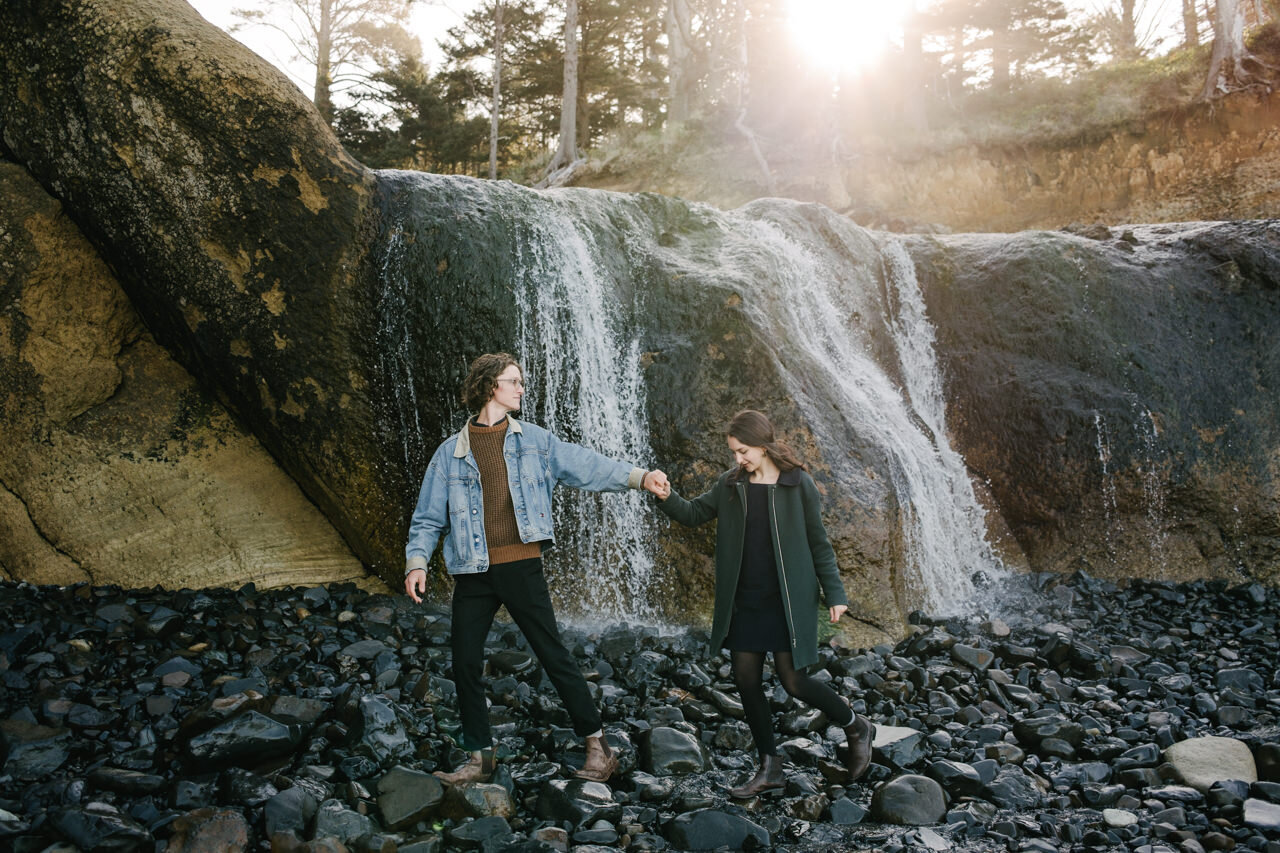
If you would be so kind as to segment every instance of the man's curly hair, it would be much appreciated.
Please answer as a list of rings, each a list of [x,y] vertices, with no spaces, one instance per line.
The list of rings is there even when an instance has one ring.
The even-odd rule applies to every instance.
[[[467,411],[474,413],[480,411],[489,402],[497,383],[497,377],[510,366],[520,367],[519,363],[508,352],[482,354],[471,363],[468,374],[463,384],[461,393],[462,401]]]

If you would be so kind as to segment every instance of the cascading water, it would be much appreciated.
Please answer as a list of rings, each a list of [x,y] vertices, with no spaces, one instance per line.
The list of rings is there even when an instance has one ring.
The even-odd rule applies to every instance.
[[[1113,438],[1113,428],[1100,411],[1094,411],[1095,442],[1101,473],[1101,498],[1107,557],[1117,558],[1116,537],[1135,535],[1144,545],[1154,568],[1162,572],[1168,569],[1168,529],[1163,467],[1169,460],[1161,444],[1155,414],[1134,400],[1127,403],[1130,415],[1120,417],[1120,427]],[[1126,429],[1132,429],[1131,456],[1140,491],[1140,514],[1127,515],[1121,512],[1117,483],[1120,473],[1113,465],[1113,439],[1124,440]]]
[[[1094,411],[1094,421],[1098,458],[1101,468],[1102,501],[1104,516],[1104,533],[1108,558],[1114,559],[1116,552],[1112,534],[1113,529],[1117,522],[1118,513],[1117,492],[1114,473],[1110,469],[1112,457],[1111,441],[1106,422],[1100,411]]]
[[[383,374],[391,379],[390,386],[397,399],[393,408],[398,420],[402,460],[406,470],[415,471],[422,466],[419,460],[428,444],[421,422],[421,410],[413,382],[414,358],[413,340],[403,327],[404,313],[391,307],[404,305],[402,293],[407,283],[402,268],[402,261],[405,255],[404,230],[395,227],[389,235],[388,246],[382,260],[381,268],[379,301],[384,308],[377,329],[377,350]]]
[[[949,612],[972,600],[974,573],[1002,574],[1004,569],[986,541],[984,513],[977,501],[961,457],[948,446],[941,378],[933,348],[933,335],[911,262],[900,244],[890,242],[883,250],[884,271],[896,311],[884,311],[877,305],[880,290],[872,272],[837,262],[840,254],[821,253],[789,236],[780,223],[741,217],[725,261],[765,267],[774,278],[773,294],[743,306],[779,351],[779,362],[811,423],[828,423],[825,434],[868,436],[884,453],[903,518],[902,525],[910,598],[935,614]],[[883,316],[890,329],[905,390],[896,385],[874,355],[875,348],[861,319]]]
[[[1159,440],[1159,432],[1154,415],[1147,407],[1135,406],[1134,428],[1138,446],[1141,450],[1139,467],[1153,560],[1162,572],[1167,570],[1167,535],[1165,511],[1164,475],[1159,469],[1165,459]]]
[[[574,218],[575,207],[561,199],[527,231],[521,233],[516,252],[516,293],[521,322],[519,349],[525,359],[529,393],[542,424],[562,438],[580,443],[608,456],[648,468],[653,458],[648,435],[637,329],[628,330],[600,258],[591,229]],[[651,622],[655,619],[654,599],[661,594],[655,575],[652,514],[636,492],[600,495],[563,489],[557,498],[556,513],[559,547],[547,553],[548,563],[571,576],[585,576],[586,583],[578,584],[584,612]]]
[[[531,197],[509,186],[400,172],[399,180],[415,188],[392,205],[379,285],[382,309],[377,346],[408,471],[421,472],[433,447],[465,420],[454,391],[445,388],[438,399],[423,400],[418,391],[423,366],[431,361],[429,348],[410,308],[413,291],[440,266],[424,246],[431,222],[416,205],[444,184],[477,205],[489,205],[498,193],[512,227],[500,256],[511,265],[501,274],[501,291],[511,294],[516,338],[498,343],[523,363],[527,385],[521,417],[542,425],[561,438],[642,467],[652,466],[637,329],[627,327],[625,310],[619,306],[590,226],[574,218],[579,207],[543,195],[536,216],[515,216]],[[655,573],[652,511],[637,492],[601,494],[561,488],[555,500],[557,547],[546,551],[547,568],[562,575],[552,588],[555,597],[573,599],[565,614],[580,621],[625,619],[655,624],[663,589]],[[420,413],[425,405],[434,408],[442,424],[439,436],[424,435]],[[479,352],[453,352],[433,341],[446,358],[470,359]]]
[[[950,446],[942,374],[936,355],[934,328],[929,321],[912,260],[899,240],[892,240],[882,247],[886,276],[895,296],[889,318],[904,381],[912,407],[932,432],[934,449],[940,463],[931,482],[918,491],[942,498],[942,506],[932,508],[920,522],[929,526],[929,532],[918,533],[916,556],[924,567],[919,572],[931,591],[931,600],[940,611],[957,606],[956,594],[972,595],[972,572],[982,571],[991,576],[1005,572],[986,539],[985,512],[976,499],[963,458]]]
[[[665,464],[652,451],[641,340],[651,332],[645,300],[678,285],[668,298],[713,301],[728,293],[733,311],[754,327],[751,350],[774,363],[785,394],[793,398],[819,443],[838,490],[887,475],[893,494],[881,490],[874,500],[894,503],[902,530],[891,562],[902,566],[909,606],[951,612],[972,599],[974,573],[1003,571],[985,540],[984,519],[961,458],[948,446],[945,407],[933,336],[910,258],[898,243],[878,247],[867,232],[832,214],[815,225],[793,204],[761,203],[730,213],[647,198],[575,191],[534,193],[508,185],[398,172],[389,203],[381,282],[383,323],[377,344],[394,410],[387,418],[405,443],[405,466],[416,474],[425,467],[425,454],[462,422],[453,391],[456,360],[474,357],[476,347],[510,347],[525,368],[527,387],[523,415],[566,439],[643,467]],[[557,547],[547,552],[548,565],[561,577],[551,588],[578,618],[657,622],[671,593],[656,559],[658,521],[641,493],[597,494],[563,488],[557,496]],[[730,375],[742,404],[750,400],[754,378],[744,370]],[[461,291],[440,290],[457,265]],[[437,332],[452,328],[469,339],[440,340]],[[689,334],[709,318],[686,314]],[[841,450],[855,443],[866,450],[863,459]],[[664,417],[681,419],[693,413],[669,412]]]

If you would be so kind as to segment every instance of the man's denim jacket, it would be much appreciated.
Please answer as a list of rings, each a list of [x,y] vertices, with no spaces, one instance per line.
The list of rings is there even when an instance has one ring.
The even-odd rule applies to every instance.
[[[444,535],[443,556],[449,574],[480,573],[490,568],[484,528],[484,508],[479,470],[469,444],[468,424],[460,432],[440,444],[428,465],[410,526],[406,552],[406,575],[415,569],[426,569],[439,537]],[[552,514],[552,491],[557,483],[594,491],[617,491],[640,488],[645,471],[560,439],[541,427],[510,418],[504,441],[504,456],[518,529],[522,542],[554,541]]]

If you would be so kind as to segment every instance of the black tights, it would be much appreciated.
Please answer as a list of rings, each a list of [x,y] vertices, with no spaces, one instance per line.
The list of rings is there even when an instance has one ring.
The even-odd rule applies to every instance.
[[[766,652],[731,651],[731,663],[734,680],[740,695],[746,719],[761,758],[777,753],[769,704],[763,689],[763,668]],[[829,687],[795,670],[791,652],[774,652],[774,670],[786,692],[791,696],[825,713],[835,725],[846,726],[853,722],[853,712],[847,703]]]

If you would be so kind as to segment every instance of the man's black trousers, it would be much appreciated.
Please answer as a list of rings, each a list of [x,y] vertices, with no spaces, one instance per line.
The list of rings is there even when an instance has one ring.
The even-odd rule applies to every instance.
[[[462,748],[471,751],[488,748],[492,742],[483,678],[485,641],[498,607],[503,604],[525,636],[548,677],[557,690],[579,736],[589,735],[601,729],[601,717],[580,670],[561,640],[543,571],[542,558],[537,557],[492,566],[484,573],[453,575],[455,586],[452,601],[452,663],[462,725]]]

